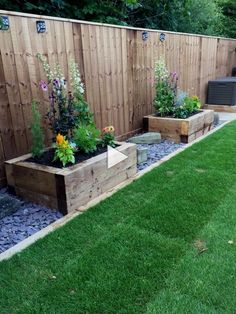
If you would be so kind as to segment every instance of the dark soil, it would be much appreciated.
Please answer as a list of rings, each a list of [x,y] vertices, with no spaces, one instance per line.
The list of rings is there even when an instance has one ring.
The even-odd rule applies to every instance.
[[[32,162],[37,163],[43,165],[59,168],[63,168],[63,166],[61,162],[58,160],[54,161],[53,162],[55,149],[51,149],[47,151],[46,151],[38,158],[34,158],[32,157],[26,160],[28,162]],[[75,153],[75,164],[69,163],[65,166],[68,167],[77,164],[86,160],[90,158],[101,154],[107,151],[107,149],[106,147],[98,146],[96,151],[92,153],[87,153],[87,154],[80,151],[76,152]]]
[[[186,119],[199,113],[203,111],[202,110],[198,110],[194,112],[189,115],[185,118],[178,118],[172,115],[165,116],[161,116],[161,114],[159,113],[157,113],[154,115],[158,117],[169,118],[184,119]]]

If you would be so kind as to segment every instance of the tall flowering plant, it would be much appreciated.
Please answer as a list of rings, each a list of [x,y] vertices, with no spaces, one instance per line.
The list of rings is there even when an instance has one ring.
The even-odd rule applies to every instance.
[[[156,96],[154,102],[154,106],[158,114],[162,116],[172,116],[176,118],[186,118],[195,113],[199,110],[201,104],[197,96],[189,97],[188,94],[178,89],[178,76],[177,72],[169,73],[166,67],[163,57],[156,62],[155,67]]]
[[[79,71],[75,62],[71,61],[70,66],[70,74],[69,72],[70,80],[71,90],[67,92],[67,86],[65,78],[62,73],[60,66],[58,64],[52,69],[48,63],[45,56],[38,54],[38,58],[41,62],[47,78],[47,82],[42,80],[39,84],[42,90],[49,93],[49,109],[47,113],[47,117],[52,130],[55,135],[59,133],[65,136],[69,139],[71,139],[73,135],[73,129],[77,127],[81,123],[92,123],[93,117],[89,110],[88,105],[84,99],[84,87],[80,77]]]
[[[176,72],[170,75],[166,67],[165,62],[163,58],[160,58],[155,64],[155,79],[156,91],[156,95],[154,103],[154,106],[157,112],[162,116],[170,115],[173,114],[174,103],[177,87],[177,83],[178,77]]]
[[[53,146],[54,150],[54,157],[53,161],[60,160],[63,166],[64,167],[71,163],[75,163],[75,155],[81,153],[90,154],[97,150],[97,145],[109,145],[114,146],[114,128],[111,126],[104,128],[101,139],[101,132],[96,128],[92,114],[87,103],[84,98],[84,86],[82,82],[78,68],[75,62],[71,61],[69,65],[69,80],[67,83],[59,65],[57,65],[53,68],[51,68],[44,55],[38,54],[38,58],[42,64],[44,70],[46,74],[46,80],[41,80],[39,85],[43,92],[47,93],[49,97],[49,106],[47,116],[50,125],[54,135],[54,142]],[[70,90],[68,90],[68,86],[70,86]]]

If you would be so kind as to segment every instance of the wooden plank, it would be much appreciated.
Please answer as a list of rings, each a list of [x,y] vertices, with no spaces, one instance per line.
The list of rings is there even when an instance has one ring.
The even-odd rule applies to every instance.
[[[123,115],[124,129],[124,133],[122,134],[127,134],[129,131],[129,101],[128,82],[128,61],[129,63],[128,56],[127,38],[127,34],[126,31],[122,29],[121,32],[121,49],[122,69],[122,81],[123,101]]]
[[[30,85],[30,75],[28,67],[28,53],[31,52],[30,40],[28,40],[28,34],[30,33],[24,30],[28,30],[27,25],[27,19],[23,18],[24,19],[17,17],[12,21],[11,26],[12,40],[15,58],[17,77],[19,89],[20,99],[22,109],[24,124],[24,128],[26,133],[27,143],[27,152],[31,148],[32,142],[32,138],[30,128],[32,121],[31,107],[32,99],[32,95]]]
[[[86,94],[87,100],[90,106],[91,111],[94,113],[94,104],[95,102],[93,96],[93,76],[90,52],[89,28],[83,25],[81,25],[81,33],[82,47],[82,51],[84,64],[85,82]]]
[[[125,122],[124,109],[124,105],[123,76],[123,69],[122,48],[122,34],[120,29],[113,29],[115,30],[114,35],[114,43],[116,54],[116,71],[117,75],[116,80],[117,78],[117,85],[116,83],[117,89],[117,105],[116,103],[119,128],[119,134],[124,134],[125,132]],[[124,55],[124,63],[128,61],[127,60]]]
[[[110,67],[110,71],[111,91],[111,111],[112,119],[111,124],[114,126],[117,133],[120,134],[120,130],[119,119],[117,103],[118,105],[118,100],[117,81],[118,83],[117,74],[117,66],[116,62],[117,56],[117,52],[115,42],[115,30],[110,28],[108,33],[108,37],[109,45],[107,48],[109,49],[110,61],[109,59]]]
[[[8,96],[9,103],[9,107],[11,115],[12,123],[16,146],[16,153],[21,154],[26,152],[28,147],[24,119],[20,97],[18,81],[15,59],[15,56],[13,48],[13,42],[11,33],[10,29],[1,33],[1,44],[0,48],[2,59],[3,68],[6,84],[6,88]]]
[[[102,38],[103,40],[104,54],[103,60],[104,64],[104,71],[105,79],[104,79],[106,95],[105,102],[106,109],[105,110],[105,117],[106,125],[112,125],[113,123],[112,108],[112,99],[113,101],[112,92],[111,71],[110,47],[109,36],[109,30],[103,26],[102,30],[103,34]]]
[[[127,72],[128,92],[128,108],[129,114],[125,117],[128,119],[129,127],[129,132],[130,132],[134,129],[132,124],[134,111],[134,70],[133,66],[134,62],[134,43],[135,37],[134,39],[135,34],[134,31],[128,31],[127,36],[127,55],[128,59],[127,68]],[[127,109],[126,111],[126,116],[127,114]]]
[[[14,164],[12,169],[14,178],[15,187],[17,187],[25,189],[33,192],[47,195],[51,196],[55,196],[57,195],[56,190],[55,175],[52,173],[44,171],[42,171],[32,168],[30,168],[30,163],[27,163],[27,165],[18,164]]]
[[[210,109],[215,111],[216,112],[223,112],[236,113],[236,106],[222,105],[207,104],[203,107],[206,109]]]
[[[88,26],[88,35],[89,37],[87,39],[89,42],[90,66],[92,70],[91,75],[91,82],[92,90],[91,90],[93,101],[93,111],[95,116],[95,120],[97,127],[101,129],[102,128],[101,109],[101,100],[102,102],[98,81],[99,83],[99,77],[98,62],[102,62],[102,60],[98,60],[98,51],[99,49],[97,45],[96,36],[96,27],[92,26]]]
[[[200,98],[203,104],[206,102],[207,86],[209,80],[216,78],[217,74],[216,75],[217,53],[217,40],[208,38],[202,38],[201,49],[201,65],[200,78],[201,76],[200,85]]]
[[[57,198],[50,195],[45,195],[47,194],[37,192],[20,187],[16,186],[15,189],[15,193],[25,200],[48,207],[54,209],[58,209],[58,205]]]
[[[73,210],[84,204],[106,191],[127,179],[135,174],[137,170],[136,169],[137,158],[136,149],[135,145],[125,144],[119,149],[129,157],[111,168],[107,169],[107,161],[106,156],[96,156],[99,158],[93,158],[86,163],[81,167],[77,167],[72,171],[68,171],[68,174],[65,175],[65,188],[67,197],[68,211]]]
[[[77,64],[80,72],[81,78],[82,81],[85,82],[84,63],[83,56],[82,41],[81,28],[80,24],[73,23],[72,26],[73,33],[74,51],[75,61]],[[85,90],[85,98],[86,96],[86,88]]]
[[[106,117],[106,94],[105,77],[104,73],[105,69],[104,60],[103,61],[104,55],[104,48],[103,33],[103,29],[100,27],[96,27],[95,30],[96,50],[96,54],[97,58],[96,63],[97,61],[98,81],[100,100],[99,112],[100,118],[100,123],[101,123],[100,127],[104,128],[107,124]]]
[[[5,80],[3,66],[1,53],[0,55],[0,116],[1,118],[0,123],[0,127],[1,139],[3,147],[2,156],[1,154],[0,158],[4,157],[6,159],[10,159],[16,156],[17,154],[16,145],[14,135],[12,119],[11,114],[8,97]]]

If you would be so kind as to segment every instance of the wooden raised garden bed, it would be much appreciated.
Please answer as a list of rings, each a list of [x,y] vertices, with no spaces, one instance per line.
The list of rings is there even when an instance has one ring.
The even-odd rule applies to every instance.
[[[31,155],[29,154],[5,162],[6,172],[8,185],[14,189],[16,194],[24,199],[58,210],[65,214],[77,209],[103,193],[136,174],[136,166],[137,162],[136,151],[136,145],[131,143],[117,143],[120,145],[116,149],[129,157],[109,169],[107,168],[107,154],[106,152],[67,168],[62,169],[26,161]]]
[[[200,112],[190,117],[185,119],[181,119],[168,117],[159,117],[154,114],[150,115],[144,117],[144,130],[151,132],[160,132],[163,139],[167,139],[173,141],[177,143],[183,142],[184,143],[188,143],[205,134],[213,128],[214,114],[214,110],[200,110]]]

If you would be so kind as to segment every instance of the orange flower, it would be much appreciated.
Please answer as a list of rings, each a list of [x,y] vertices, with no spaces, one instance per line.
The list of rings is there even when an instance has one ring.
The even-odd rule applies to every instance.
[[[65,141],[64,136],[59,133],[58,134],[56,137],[56,142],[59,146],[60,145],[64,142],[64,139]]]
[[[102,129],[103,134],[104,133],[107,133],[114,132],[114,127],[112,126],[108,126]]]

